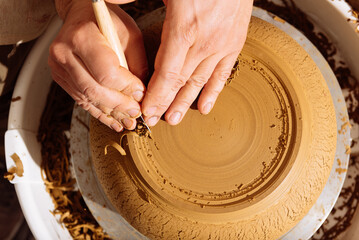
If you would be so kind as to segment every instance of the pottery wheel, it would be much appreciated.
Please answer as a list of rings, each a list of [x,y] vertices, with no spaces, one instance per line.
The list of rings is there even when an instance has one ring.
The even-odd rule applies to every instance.
[[[104,193],[119,213],[137,230],[151,239],[181,239],[221,237],[228,239],[272,239],[279,238],[303,218],[318,198],[328,178],[334,158],[336,146],[336,118],[329,90],[322,75],[311,58],[294,40],[271,24],[253,17],[250,24],[247,41],[235,67],[229,84],[225,87],[211,113],[205,116],[191,108],[179,126],[171,126],[162,120],[152,130],[152,139],[131,134],[123,137],[100,123],[95,119],[91,120],[90,131],[93,166]],[[151,46],[158,46],[161,24],[153,24],[144,30],[144,37]],[[104,155],[104,147],[113,141],[122,145],[126,152],[125,157],[113,148],[108,147],[108,154]]]

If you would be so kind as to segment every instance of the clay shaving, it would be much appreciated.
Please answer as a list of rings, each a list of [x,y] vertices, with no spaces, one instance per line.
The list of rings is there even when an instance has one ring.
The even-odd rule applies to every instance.
[[[354,10],[350,10],[350,13],[351,11],[353,17],[355,18],[353,19],[347,19],[349,23],[350,21],[356,24],[356,26],[355,30],[358,34],[359,32],[359,16],[358,12]]]
[[[277,16],[275,16],[272,18],[276,21],[283,23],[286,23],[284,22],[286,21],[281,18]]]
[[[15,173],[18,177],[22,177],[24,172],[23,165],[21,160],[19,156],[15,153],[10,157],[14,160],[15,166],[10,168],[7,173],[4,174],[4,178],[9,180],[10,181],[14,179],[15,177]]]
[[[114,148],[119,152],[120,152],[120,154],[124,156],[125,154],[126,156],[126,153],[123,147],[119,144],[116,142],[112,141],[107,145],[105,146],[104,150],[104,154],[107,155],[107,148],[110,146]]]
[[[126,155],[126,151],[124,150],[123,143],[123,139],[129,135],[133,135],[139,137],[143,137],[147,138],[152,139],[151,133],[149,130],[141,120],[139,120],[138,119],[137,124],[135,129],[130,131],[126,130],[125,131],[122,135],[120,139],[119,143],[114,141],[110,141],[110,143],[105,146],[104,150],[104,154],[107,155],[108,151],[108,147],[112,147],[116,149],[122,156],[125,156]]]
[[[42,177],[46,187],[46,190],[50,195],[54,204],[53,214],[58,217],[60,223],[67,228],[73,239],[82,239],[87,240],[96,239],[109,239],[109,237],[98,224],[88,209],[79,191],[74,191],[74,187],[75,179],[72,178],[69,168],[70,163],[69,160],[68,139],[64,136],[64,131],[69,129],[73,106],[73,102],[59,86],[54,84],[51,88],[48,98],[47,105],[42,117],[38,137],[39,142],[42,144],[42,162],[41,166],[42,172]]]

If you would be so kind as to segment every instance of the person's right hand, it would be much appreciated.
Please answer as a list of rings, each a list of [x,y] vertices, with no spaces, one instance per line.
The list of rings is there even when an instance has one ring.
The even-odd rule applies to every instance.
[[[145,88],[141,80],[147,75],[147,62],[141,33],[132,18],[116,5],[108,4],[110,13],[121,42],[130,71],[120,66],[119,59],[99,30],[97,25],[92,6],[90,0],[74,0],[67,13],[62,28],[50,47],[50,53],[48,61],[53,79],[83,108],[106,125],[118,132],[127,129],[134,129],[136,125],[136,118],[141,115],[140,102],[144,95]]]

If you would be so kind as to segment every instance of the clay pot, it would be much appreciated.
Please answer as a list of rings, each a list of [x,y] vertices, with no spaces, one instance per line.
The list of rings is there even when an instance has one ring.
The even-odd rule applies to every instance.
[[[94,119],[90,122],[91,145],[94,169],[105,194],[119,213],[138,231],[152,239],[189,239],[193,237],[208,239],[212,236],[229,238],[278,239],[303,218],[318,198],[326,183],[333,163],[336,146],[336,122],[335,113],[329,90],[323,77],[314,62],[298,43],[276,27],[253,16],[250,24],[247,41],[235,67],[230,83],[223,90],[212,112],[206,116],[200,115],[196,109],[190,109],[179,126],[171,126],[162,121],[152,129],[152,139],[131,134],[122,137]],[[154,53],[159,44],[160,22],[149,24],[143,33],[148,51]],[[104,155],[104,147],[114,140],[125,148],[126,156],[111,148]],[[149,54],[150,62],[155,54]]]

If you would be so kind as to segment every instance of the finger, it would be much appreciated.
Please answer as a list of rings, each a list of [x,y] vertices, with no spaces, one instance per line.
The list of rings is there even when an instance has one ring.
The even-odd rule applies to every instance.
[[[117,109],[111,109],[106,106],[100,104],[96,106],[98,107],[97,108],[103,112],[108,118],[113,118],[118,120],[115,121],[119,121],[123,127],[129,130],[133,130],[136,126],[137,121],[136,120],[135,118],[131,118],[121,112],[116,110]]]
[[[180,90],[167,112],[165,118],[168,123],[172,125],[178,124],[182,119],[189,108],[195,100],[203,87],[207,82],[214,70],[220,59],[219,56],[213,55],[200,63],[191,76],[184,87]]]
[[[187,80],[180,74],[190,45],[185,41],[177,40],[178,37],[166,36],[165,29],[166,25],[164,25],[164,30],[165,36],[163,36],[163,43],[161,43],[155,62],[155,71],[149,83],[142,105],[143,114],[145,115],[145,120],[149,126],[154,126],[162,115],[167,109],[175,97],[179,89],[183,87]]]
[[[140,101],[143,97],[145,88],[141,80],[126,69],[120,66],[119,60],[115,52],[109,47],[105,38],[100,33],[98,29],[95,29],[87,34],[86,39],[82,39],[82,36],[77,37],[75,41],[82,42],[75,49],[75,54],[81,59],[93,78],[101,85],[106,87],[115,89],[129,96],[132,96],[136,101]],[[81,35],[81,33],[77,33],[77,35]]]
[[[121,132],[124,128],[120,122],[119,122],[110,115],[105,114],[99,109],[98,108],[91,104],[87,104],[83,105],[80,105],[83,109],[89,112],[92,116],[96,118],[103,123],[109,127],[117,132]]]
[[[137,122],[135,118],[130,118],[121,112],[115,110],[110,113],[110,116],[114,117],[116,119],[120,119],[122,126],[129,130],[133,130],[136,126]]]
[[[70,81],[69,82],[70,76],[66,70],[58,64],[51,58],[49,58],[48,61],[48,65],[50,66],[51,70],[52,79],[64,89],[76,102],[80,100],[82,98],[80,93],[76,86]]]
[[[136,120],[132,118],[129,118],[129,116],[138,117],[140,113],[139,109],[130,110],[126,116],[120,112],[122,111],[121,106],[116,106],[114,109],[103,104],[99,103],[95,107],[99,109],[103,115],[99,115],[100,112],[90,107],[92,104],[88,102],[86,96],[79,91],[76,85],[71,81],[66,81],[58,78],[59,84],[64,87],[65,90],[73,97],[75,101],[85,109],[91,110],[94,117],[95,113],[99,119],[107,125],[118,131],[122,130],[117,126],[122,124],[124,127],[130,130],[134,129],[136,125]],[[49,59],[49,64],[52,68],[53,72],[57,72],[57,75],[62,76],[66,79],[71,79],[70,75],[63,68],[57,64],[51,59]],[[117,121],[109,119],[112,114]]]
[[[48,63],[52,70],[51,74],[52,74],[53,79],[73,98],[77,103],[82,104],[83,100],[85,97],[77,88],[71,80],[70,76],[65,69],[61,67],[61,66],[50,59],[49,59]],[[99,104],[98,107],[101,111],[107,115],[110,115],[111,111],[113,110],[103,105]]]
[[[123,129],[122,125],[116,120],[109,115],[105,114],[99,109],[92,105],[93,104],[87,103],[89,104],[79,104],[83,109],[87,111],[93,116],[112,129],[118,132],[122,131]],[[74,90],[73,86],[69,86],[71,85],[62,77],[67,75],[62,73],[65,71],[60,69],[62,68],[56,68],[56,70],[51,72],[53,78],[69,95],[77,102],[81,100],[77,91]]]
[[[208,114],[212,109],[217,98],[219,94],[222,90],[227,80],[231,73],[232,68],[237,58],[239,53],[235,52],[223,58],[217,65],[207,83],[204,87],[198,101],[198,107],[199,111],[203,114]]]
[[[117,114],[117,119],[121,119],[121,123],[111,116],[110,113],[111,111],[107,107],[100,105],[96,108],[93,104],[80,101],[84,97],[79,97],[79,92],[75,91],[73,87],[59,75],[54,71],[52,74],[53,78],[65,91],[69,93],[69,94],[83,109],[87,111],[93,116],[112,129],[118,132],[122,131],[124,126],[126,129],[133,130],[136,125],[136,120],[129,118],[123,114]]]
[[[82,62],[77,56],[72,55],[68,57],[68,64],[64,66],[65,70],[69,73],[70,77],[76,81],[72,81],[81,94],[82,93],[83,97],[82,101],[90,103],[97,107],[100,105],[105,106],[116,111],[122,112],[129,117],[137,118],[140,114],[140,107],[138,103],[133,98],[126,95],[119,91],[114,90],[103,86],[93,79]],[[116,119],[119,121],[121,119]]]

